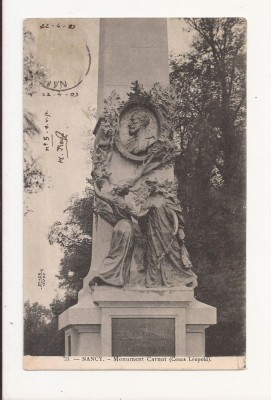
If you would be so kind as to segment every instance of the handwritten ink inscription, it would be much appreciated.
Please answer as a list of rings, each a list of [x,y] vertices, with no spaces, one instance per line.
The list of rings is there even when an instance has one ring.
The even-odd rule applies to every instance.
[[[54,147],[57,154],[57,162],[61,164],[63,164],[65,159],[69,159],[68,146],[68,134],[63,133],[57,130],[55,131],[55,135],[51,134],[50,133],[50,126],[49,126],[51,115],[47,109],[44,114],[44,126],[45,132],[43,136],[43,146],[47,152]],[[56,143],[54,143],[54,138],[56,138]]]
[[[175,356],[175,318],[112,318],[112,356]]]
[[[51,24],[47,23],[47,24],[44,23],[40,25],[40,29],[45,29],[56,28],[60,29],[60,28],[64,29],[62,28],[71,29],[75,29],[76,26],[73,24],[64,25],[59,23],[55,24]]]
[[[64,162],[65,158],[68,158],[68,135],[60,132],[56,130],[55,135],[58,139],[58,143],[56,149],[58,153],[58,163],[62,163],[61,164]]]
[[[44,273],[42,268],[38,274],[38,285],[41,289],[42,290],[45,285],[45,281],[46,277],[45,272]]]
[[[49,133],[49,119],[51,116],[48,111],[47,109],[44,115],[45,117],[45,122],[44,126],[45,132],[45,136],[43,136],[43,145],[45,149],[45,151],[49,151],[50,147],[50,144],[54,145],[51,143],[53,139],[51,134],[51,140],[50,142]]]

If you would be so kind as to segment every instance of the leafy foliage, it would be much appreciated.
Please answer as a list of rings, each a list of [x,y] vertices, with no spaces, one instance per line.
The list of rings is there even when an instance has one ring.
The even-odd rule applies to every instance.
[[[64,355],[64,337],[63,332],[58,331],[58,317],[63,311],[77,302],[77,293],[82,287],[82,282],[89,269],[91,260],[91,243],[92,225],[93,193],[91,189],[87,189],[82,197],[75,195],[72,197],[69,205],[64,211],[66,215],[66,219],[64,223],[57,221],[50,227],[48,238],[50,244],[56,243],[63,249],[63,256],[60,262],[60,269],[58,277],[59,281],[59,288],[64,289],[64,297],[56,296],[52,301],[49,309],[37,303],[32,304],[28,301],[25,302],[25,312],[24,325],[25,333],[24,337],[25,355]]]
[[[177,113],[176,102],[177,97],[173,87],[163,88],[159,83],[155,83],[150,91],[145,91],[143,85],[136,81],[131,84],[130,92],[128,93],[129,103],[144,105],[148,107],[152,107],[160,114],[161,130],[158,140],[149,147],[146,155],[145,163],[152,161],[159,161],[160,164],[170,166],[173,160],[179,152],[179,146],[172,139],[174,136],[176,117]],[[121,114],[127,105],[114,90],[109,97],[105,100],[104,113],[101,129],[96,138],[95,145],[95,149],[93,153],[93,166],[92,177],[98,189],[101,189],[106,180],[110,180],[110,174],[108,170],[108,166],[111,158],[114,139],[119,135],[119,125]],[[149,173],[148,167],[144,173]]]
[[[62,334],[57,330],[57,317],[53,314],[51,310],[35,302],[32,305],[28,299],[24,304],[24,355],[45,356],[55,356],[64,354],[64,339]]]
[[[36,193],[44,188],[47,183],[48,185],[48,179],[37,158],[33,156],[33,139],[42,133],[41,132],[37,124],[35,115],[26,109],[24,110],[23,129],[24,151],[24,191],[28,194]],[[37,62],[36,58],[33,54],[32,49],[32,45],[36,41],[31,31],[24,31],[24,74],[23,85],[25,94],[32,96],[37,90],[40,81],[44,79],[46,75],[44,70]],[[26,214],[29,210],[26,204]]]
[[[194,265],[199,276],[199,285],[197,291],[197,298],[218,307],[218,325],[207,330],[212,345],[208,347],[218,355],[238,355],[244,353],[244,340],[245,256],[245,170],[246,96],[246,60],[245,49],[246,27],[245,20],[236,18],[197,18],[186,20],[188,29],[192,30],[194,34],[193,51],[184,56],[176,56],[171,59],[171,82],[177,92],[178,114],[176,126],[177,139],[182,149],[176,163],[175,170],[179,185],[178,191],[186,219],[186,239]]]
[[[153,193],[162,194],[166,198],[171,198],[175,199],[177,195],[177,185],[176,181],[165,180],[164,182],[160,182],[155,178],[152,179],[148,178],[143,179],[139,188],[135,190],[130,191],[135,195],[134,199],[136,205],[141,205],[141,210],[146,210],[151,206],[150,199],[150,195],[155,194]]]
[[[40,135],[40,131],[38,127],[35,122],[35,115],[30,112],[26,110],[24,114],[24,124],[23,128],[24,138],[24,189],[26,193],[35,193],[43,189],[46,183],[46,177],[42,169],[37,160],[33,156],[31,146],[31,141],[35,136]]]
[[[48,239],[50,244],[56,243],[63,249],[63,257],[60,262],[60,271],[58,276],[59,282],[59,287],[66,291],[66,298],[70,301],[76,302],[77,294],[82,287],[83,278],[85,277],[89,270],[91,259],[91,248],[92,226],[93,221],[92,216],[94,196],[92,189],[85,190],[83,198],[76,195],[73,196],[68,207],[63,211],[66,215],[66,219],[64,223],[57,221],[49,228]]]
[[[25,94],[31,96],[36,93],[40,85],[40,82],[44,82],[48,75],[48,73],[43,66],[38,63],[36,55],[33,52],[33,44],[35,40],[33,33],[30,31],[24,31],[24,48],[23,81],[23,86]]]

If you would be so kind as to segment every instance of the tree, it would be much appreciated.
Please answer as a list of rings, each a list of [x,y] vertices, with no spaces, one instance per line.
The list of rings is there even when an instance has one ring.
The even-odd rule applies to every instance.
[[[93,199],[93,190],[90,188],[85,191],[83,198],[75,194],[71,199],[70,204],[64,211],[67,217],[64,223],[57,221],[50,227],[48,237],[50,244],[57,243],[63,250],[63,257],[60,263],[60,271],[58,276],[59,282],[59,287],[65,290],[64,297],[56,296],[52,301],[49,309],[36,302],[32,304],[27,300],[24,305],[24,355],[47,356],[59,356],[64,354],[64,337],[63,332],[58,331],[58,315],[68,308],[76,303],[78,291],[82,288],[82,282],[89,269],[91,260],[91,247]]]
[[[63,355],[64,351],[64,340],[61,333],[57,329],[57,317],[53,315],[52,311],[36,302],[35,301],[32,305],[28,299],[24,304],[24,355],[45,356],[50,356]]]
[[[92,227],[93,219],[92,215],[93,211],[94,194],[91,188],[85,191],[83,198],[75,194],[71,199],[70,204],[64,211],[66,218],[65,222],[56,221],[49,229],[48,238],[50,244],[56,243],[63,249],[63,257],[60,262],[60,270],[57,276],[59,280],[59,287],[65,290],[65,294],[67,307],[75,303],[77,298],[77,293],[82,287],[83,279],[89,271],[91,260],[91,249]]]
[[[35,122],[35,118],[34,114],[26,110],[24,114],[24,177],[24,191],[28,194],[35,193],[41,190],[45,187],[46,181],[46,176],[42,168],[39,164],[38,160],[33,157],[31,146],[31,142],[35,135],[40,135],[40,130]]]
[[[186,20],[188,28],[194,36],[192,51],[183,56],[173,57],[170,62],[172,71],[170,77],[178,96],[178,113],[177,136],[182,150],[176,164],[176,173],[179,185],[179,194],[186,218],[187,243],[199,277],[198,298],[217,306],[219,322],[217,326],[209,330],[214,354],[235,355],[244,353],[244,308],[245,286],[245,166],[246,100],[246,56],[245,51],[246,21],[238,18],[196,18]]]
[[[24,190],[26,195],[39,192],[44,188],[48,180],[46,175],[37,158],[33,157],[33,139],[37,136],[41,134],[41,132],[36,122],[36,116],[25,108],[24,112],[23,125],[24,158]],[[39,65],[36,57],[33,52],[33,43],[35,43],[35,39],[33,35],[30,31],[24,30],[24,71],[23,82],[24,94],[27,96],[32,96],[38,89],[40,83],[39,82],[45,79],[46,73],[43,67]],[[25,197],[25,215],[30,211],[27,204],[27,197]]]
[[[183,150],[176,166],[176,171],[180,179],[180,186],[186,188],[188,180],[197,182],[193,187],[193,198],[201,198],[201,193],[207,193],[212,185],[225,188],[231,196],[236,190],[237,185],[239,195],[244,194],[245,172],[245,105],[246,97],[245,20],[236,18],[220,18],[216,19],[204,18],[186,19],[188,26],[196,33],[193,45],[193,51],[187,55],[171,59],[171,81],[180,95],[179,106],[179,132],[180,142]],[[184,190],[187,194],[190,190]]]
[[[33,50],[35,49],[34,45],[36,41],[34,36],[32,32],[25,30],[23,38],[24,40],[24,47],[23,82],[24,94],[31,96],[37,91],[40,86],[40,82],[44,82],[48,76],[48,72],[45,70],[44,66],[40,65],[38,61],[37,62],[37,57]]]

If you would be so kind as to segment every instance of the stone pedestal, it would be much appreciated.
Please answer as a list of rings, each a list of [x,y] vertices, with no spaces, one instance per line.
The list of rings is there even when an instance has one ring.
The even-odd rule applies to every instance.
[[[64,312],[59,319],[59,328],[65,330],[65,351],[66,355],[78,356],[82,355],[99,356],[205,356],[205,330],[209,325],[216,324],[216,309],[194,299],[193,289],[187,288],[152,289],[136,288],[129,288],[121,289],[102,286],[104,287],[96,287],[91,291],[81,290],[78,303]]]

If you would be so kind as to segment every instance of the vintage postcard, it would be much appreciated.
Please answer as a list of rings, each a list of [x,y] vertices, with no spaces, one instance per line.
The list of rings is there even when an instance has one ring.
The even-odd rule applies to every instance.
[[[28,19],[24,21],[23,127],[24,147],[24,369],[29,370],[225,370],[246,368],[246,266],[245,261],[246,191],[246,20],[241,18],[132,18],[64,19]]]

